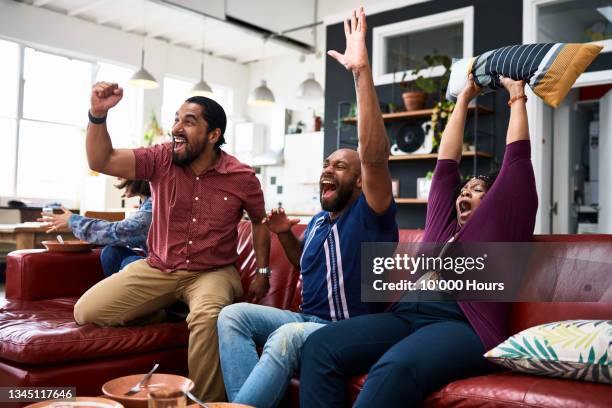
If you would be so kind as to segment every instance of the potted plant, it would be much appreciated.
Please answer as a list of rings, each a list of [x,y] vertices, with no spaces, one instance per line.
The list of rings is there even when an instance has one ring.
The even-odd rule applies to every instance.
[[[143,135],[143,139],[147,147],[155,143],[159,138],[163,138],[164,134],[164,130],[159,123],[156,117],[155,111],[152,108],[151,113],[151,118]]]
[[[421,109],[423,108],[427,94],[438,92],[438,100],[443,100],[443,94],[441,93],[445,91],[450,75],[451,58],[446,55],[433,54],[435,55],[427,55],[421,60],[414,60],[416,67],[412,71],[413,78],[409,81],[405,80],[409,72],[404,72],[399,86],[405,91],[402,95],[406,111]],[[445,70],[441,76],[433,77],[425,77],[423,74],[437,66],[443,66]]]

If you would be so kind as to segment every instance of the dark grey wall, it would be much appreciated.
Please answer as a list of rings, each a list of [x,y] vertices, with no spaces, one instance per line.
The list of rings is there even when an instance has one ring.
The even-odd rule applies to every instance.
[[[493,1],[489,0],[436,0],[368,16],[368,31],[366,41],[371,59],[372,29],[379,26],[473,5],[474,9],[474,56],[492,49],[522,42],[522,0]],[[337,148],[337,113],[339,101],[355,101],[355,95],[352,75],[335,61],[327,57],[326,68],[325,125],[325,156]],[[478,131],[490,134],[491,146],[496,156],[496,160],[479,160],[477,173],[486,172],[498,164],[502,157],[509,113],[507,105],[507,95],[504,91],[479,97],[479,103],[493,108],[496,113],[478,116]],[[400,179],[401,197],[416,197],[416,178],[423,176],[435,166],[435,160],[429,161],[397,161],[390,164],[392,176]],[[422,228],[424,225],[426,205],[399,204],[398,209],[398,223],[401,228]],[[345,40],[342,23],[327,27],[327,48],[344,52]],[[392,92],[393,84],[376,87],[379,98],[383,104],[393,101],[397,106],[403,106],[399,86]],[[342,126],[340,134],[342,143],[341,147],[355,147],[356,131],[355,126]],[[462,161],[462,173],[466,175],[474,173],[472,159],[467,158]],[[473,118],[469,118],[466,127],[466,136],[471,137],[474,127]],[[399,124],[388,125],[388,133],[392,135]],[[345,116],[347,112],[346,106],[342,112]]]

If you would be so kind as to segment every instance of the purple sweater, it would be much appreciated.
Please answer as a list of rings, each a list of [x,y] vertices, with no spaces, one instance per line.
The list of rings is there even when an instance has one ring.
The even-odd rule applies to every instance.
[[[532,240],[538,203],[533,170],[531,162],[531,150],[529,140],[522,140],[507,144],[500,172],[492,187],[486,194],[482,202],[462,228],[458,224],[454,207],[460,185],[459,163],[449,159],[438,160],[435,169],[429,197],[423,242],[446,242],[456,233],[455,242],[520,242]],[[480,302],[457,302],[488,351],[506,338],[506,327],[512,303]]]

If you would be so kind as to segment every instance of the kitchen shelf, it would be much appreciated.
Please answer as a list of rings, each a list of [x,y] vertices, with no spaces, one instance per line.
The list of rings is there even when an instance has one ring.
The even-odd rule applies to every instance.
[[[394,199],[397,204],[427,204],[427,199],[409,198],[396,198]]]
[[[424,160],[437,159],[438,155],[437,153],[430,153],[428,154],[414,154],[396,155],[392,155],[389,157],[389,161],[417,160]],[[462,151],[462,157],[472,157],[487,158],[491,158],[494,156],[490,153],[481,151]]]
[[[408,119],[421,118],[426,118],[431,116],[433,112],[432,108],[428,109],[425,109],[409,111],[390,113],[382,115],[383,121],[387,123],[392,122],[400,121]],[[469,106],[468,109],[469,112],[475,111],[477,109],[479,113],[491,113],[494,111],[487,107],[480,105],[476,106]],[[348,124],[357,124],[357,117],[347,117],[342,120],[343,123]]]

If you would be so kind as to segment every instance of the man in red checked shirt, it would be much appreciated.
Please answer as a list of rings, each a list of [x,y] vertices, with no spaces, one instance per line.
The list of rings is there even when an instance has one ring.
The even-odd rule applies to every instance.
[[[87,156],[90,168],[101,173],[124,178],[149,180],[154,201],[152,222],[148,237],[149,253],[147,259],[134,262],[118,273],[100,282],[88,290],[75,305],[74,316],[78,324],[92,323],[104,326],[119,326],[154,315],[177,300],[185,301],[190,310],[187,320],[189,331],[189,376],[195,382],[194,394],[206,401],[224,401],[225,395],[219,360],[216,321],[220,310],[242,294],[241,281],[234,264],[237,258],[237,225],[246,209],[252,223],[254,247],[259,273],[249,289],[248,300],[258,300],[268,291],[270,238],[266,227],[260,223],[265,215],[263,194],[258,180],[252,169],[220,149],[225,140],[226,116],[222,107],[211,99],[198,96],[187,99],[177,112],[172,130],[173,143],[135,149],[114,149],[105,123],[108,111],[122,99],[123,90],[114,83],[99,82],[93,86],[86,141]]]

